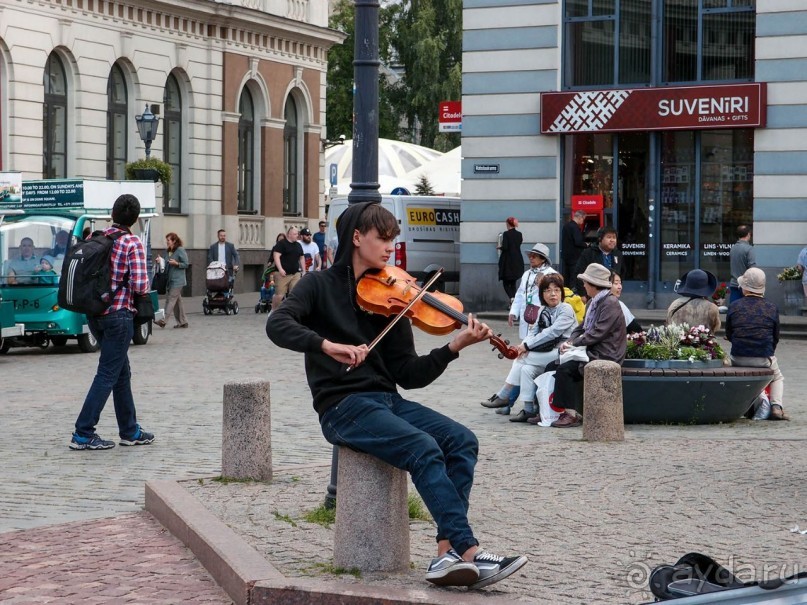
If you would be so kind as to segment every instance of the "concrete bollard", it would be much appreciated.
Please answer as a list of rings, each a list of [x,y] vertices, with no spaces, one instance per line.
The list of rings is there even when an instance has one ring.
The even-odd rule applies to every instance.
[[[407,473],[366,454],[356,452],[346,447],[339,447],[339,456],[336,505],[336,522],[334,544],[334,566],[348,569],[357,568],[363,572],[377,571],[394,572],[404,572],[409,570],[410,558],[410,545],[407,494]]]
[[[270,383],[265,381],[230,383],[224,384],[223,399],[222,463],[222,476],[226,478],[268,481],[272,479],[270,394]]]
[[[615,362],[609,361],[596,360],[586,364],[584,371],[584,408],[583,439],[590,441],[624,441],[624,422],[621,366]]]

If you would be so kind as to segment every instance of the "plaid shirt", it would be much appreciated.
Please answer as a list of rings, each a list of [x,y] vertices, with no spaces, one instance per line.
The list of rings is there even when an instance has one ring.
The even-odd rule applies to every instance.
[[[135,311],[132,293],[143,294],[148,293],[150,288],[144,247],[142,241],[135,235],[129,233],[122,236],[115,241],[110,258],[111,268],[111,286],[116,292],[112,302],[104,314],[123,309]],[[105,234],[110,235],[124,230],[114,226],[104,230]],[[128,284],[121,285],[129,274]]]

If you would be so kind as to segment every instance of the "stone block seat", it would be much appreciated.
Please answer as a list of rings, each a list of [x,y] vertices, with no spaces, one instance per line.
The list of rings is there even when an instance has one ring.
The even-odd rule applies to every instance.
[[[725,366],[717,368],[665,369],[621,367],[625,423],[665,423],[704,424],[735,421],[745,413],[759,394],[772,381],[773,371],[767,368],[757,368]]]

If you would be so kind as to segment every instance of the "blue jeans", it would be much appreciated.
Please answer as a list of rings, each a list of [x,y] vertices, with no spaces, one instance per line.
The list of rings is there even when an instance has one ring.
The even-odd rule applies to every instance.
[[[131,374],[128,356],[128,349],[134,332],[133,315],[130,310],[120,310],[101,316],[88,318],[88,326],[100,345],[100,354],[97,372],[76,422],[76,433],[83,437],[91,437],[94,433],[102,411],[111,393],[113,397],[115,412],[121,438],[133,438],[138,431],[134,401],[131,390]]]
[[[408,471],[416,488],[437,525],[437,540],[447,539],[459,554],[477,544],[467,518],[469,499],[478,452],[478,441],[474,434],[464,426],[418,403],[406,400],[396,393],[384,392],[371,392],[350,395],[324,413],[321,419],[322,432],[326,439],[334,445],[345,446],[373,456],[392,466]]]

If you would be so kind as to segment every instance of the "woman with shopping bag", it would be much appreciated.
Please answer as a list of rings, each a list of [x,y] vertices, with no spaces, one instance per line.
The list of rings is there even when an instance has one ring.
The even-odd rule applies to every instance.
[[[577,277],[582,281],[589,300],[584,321],[573,331],[569,340],[560,345],[561,359],[547,367],[547,371],[556,370],[553,406],[564,410],[556,421],[550,425],[557,428],[568,428],[580,426],[583,421],[579,411],[582,407],[583,373],[586,363],[592,359],[613,361],[621,365],[626,353],[626,328],[625,319],[617,297],[611,292],[612,280],[611,270],[597,263],[592,263]]]
[[[568,339],[577,323],[573,308],[563,300],[565,296],[563,278],[557,271],[540,278],[536,299],[541,301],[536,320],[531,324],[525,339],[518,347],[519,357],[514,360],[504,384],[499,391],[482,405],[489,408],[491,403],[505,403],[501,407],[508,406],[511,393],[516,387],[520,387],[519,397],[523,404],[523,409],[516,415],[510,418],[510,422],[525,422],[538,416],[534,401],[536,391],[535,378],[542,373],[547,365],[558,358],[558,348],[560,343]]]

